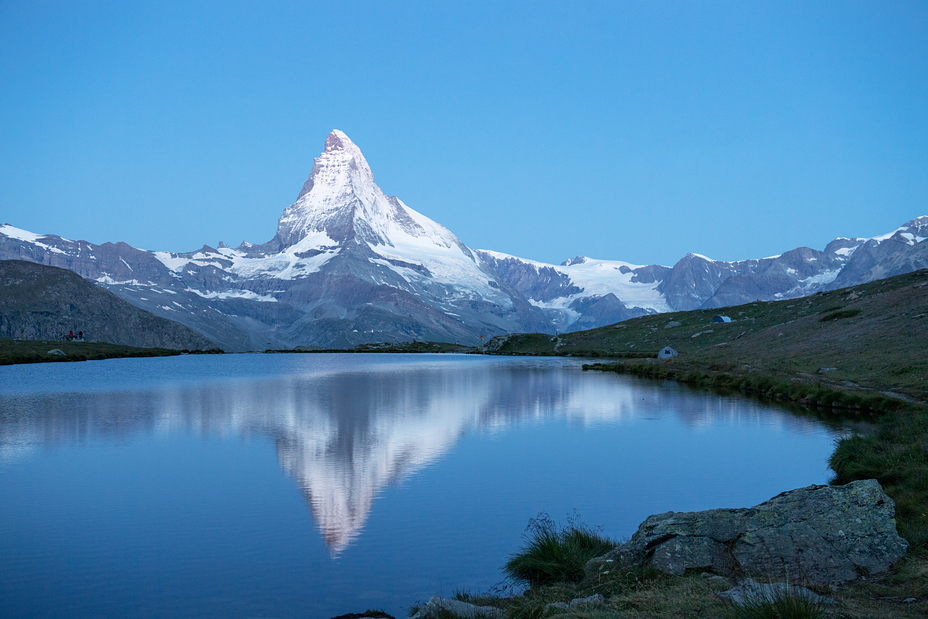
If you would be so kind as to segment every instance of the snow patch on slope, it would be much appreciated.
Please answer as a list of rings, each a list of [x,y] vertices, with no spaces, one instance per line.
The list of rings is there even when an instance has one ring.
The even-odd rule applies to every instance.
[[[544,309],[554,309],[573,313],[573,321],[580,316],[568,308],[576,299],[614,294],[628,307],[638,307],[666,313],[671,310],[664,297],[657,289],[659,281],[648,283],[633,282],[634,271],[644,267],[623,261],[594,259],[585,257],[581,260],[571,260],[565,265],[553,265],[520,258],[499,252],[487,250],[478,250],[500,260],[517,260],[538,270],[551,269],[568,277],[571,283],[581,289],[581,292],[544,302],[533,299],[528,299],[534,306]]]
[[[21,229],[12,226],[8,224],[0,225],[0,233],[8,237],[30,243],[43,249],[50,252],[65,255],[67,253],[58,248],[39,241],[39,240],[54,235],[37,234]],[[61,237],[57,237],[66,242],[70,243],[74,242]]]
[[[323,232],[313,232],[305,237],[298,243],[287,248],[280,253],[267,256],[251,257],[241,250],[224,247],[209,253],[199,251],[189,257],[181,254],[164,252],[152,252],[152,255],[174,273],[180,273],[190,264],[200,267],[213,266],[246,280],[267,277],[288,280],[296,279],[318,271],[340,251],[336,243]],[[310,252],[315,255],[299,256]]]
[[[212,292],[206,293],[188,287],[187,291],[206,299],[243,299],[252,300],[260,302],[275,302],[279,301],[275,297],[268,295],[260,295],[248,290],[239,290],[223,292]]]

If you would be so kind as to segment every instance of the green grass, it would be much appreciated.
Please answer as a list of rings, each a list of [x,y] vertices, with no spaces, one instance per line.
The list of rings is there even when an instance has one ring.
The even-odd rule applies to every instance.
[[[486,349],[497,354],[560,355],[623,359],[654,358],[663,346],[673,346],[681,356],[661,362],[679,369],[726,372],[739,375],[760,374],[785,381],[802,382],[845,391],[891,391],[928,403],[928,316],[928,269],[849,288],[789,300],[751,303],[722,310],[733,319],[731,323],[711,323],[719,309],[699,310],[644,316],[600,328],[551,336],[542,334],[515,334],[492,339]]]
[[[194,354],[222,354],[223,350],[215,349],[204,351],[193,351],[158,348],[142,348],[99,342],[86,342],[46,340],[16,340],[0,338],[0,365],[53,362],[83,361],[133,357],[173,356],[187,353]],[[65,355],[49,355],[49,351],[57,349]]]
[[[564,526],[557,525],[546,515],[531,520],[526,532],[526,546],[520,551],[510,557],[503,568],[504,573],[513,580],[527,583],[532,587],[560,582],[577,583],[583,580],[585,576],[584,566],[591,559],[602,555],[615,547],[616,543],[587,526],[572,519]]]
[[[928,407],[912,407],[906,411],[882,417],[874,434],[849,436],[840,440],[829,460],[829,465],[835,473],[832,483],[842,484],[859,479],[877,479],[896,504],[896,520],[899,534],[910,543],[910,552],[928,554]]]
[[[754,598],[746,601],[743,606],[733,608],[729,616],[733,619],[822,619],[833,616],[828,604],[812,600],[805,597],[784,591],[776,593],[765,599]]]

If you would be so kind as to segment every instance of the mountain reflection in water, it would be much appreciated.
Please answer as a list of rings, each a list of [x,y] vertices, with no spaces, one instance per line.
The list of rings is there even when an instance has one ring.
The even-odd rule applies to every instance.
[[[763,415],[765,424],[770,425],[770,410],[741,400],[696,397],[672,383],[662,387],[613,375],[579,375],[577,362],[560,360],[478,362],[448,357],[436,362],[368,362],[353,366],[327,362],[328,355],[304,355],[307,371],[276,376],[247,377],[134,389],[116,380],[112,389],[71,393],[0,393],[0,463],[33,449],[100,438],[181,431],[223,436],[256,433],[274,438],[280,467],[299,484],[332,556],[337,558],[361,532],[376,496],[389,484],[398,484],[445,454],[468,432],[495,433],[510,427],[558,417],[583,425],[653,419],[674,415],[692,429],[724,418],[747,424]],[[815,422],[779,413],[776,423],[801,433],[819,426]]]

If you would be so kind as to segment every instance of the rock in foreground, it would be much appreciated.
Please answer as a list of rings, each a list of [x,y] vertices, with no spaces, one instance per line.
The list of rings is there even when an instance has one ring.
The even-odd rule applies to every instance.
[[[412,615],[409,619],[433,619],[450,614],[454,616],[469,619],[502,617],[504,613],[501,609],[491,606],[478,606],[454,599],[443,599],[439,596],[433,596],[427,603],[420,607],[416,613]]]
[[[710,571],[728,577],[758,576],[812,584],[839,585],[867,576],[885,573],[892,564],[904,556],[909,544],[897,534],[894,520],[895,506],[876,480],[860,480],[841,486],[813,486],[785,492],[757,506],[746,509],[718,509],[699,512],[669,512],[648,517],[629,541],[604,556],[590,561],[585,568],[591,576],[609,569],[614,562],[648,565],[667,573],[681,576],[690,570]]]

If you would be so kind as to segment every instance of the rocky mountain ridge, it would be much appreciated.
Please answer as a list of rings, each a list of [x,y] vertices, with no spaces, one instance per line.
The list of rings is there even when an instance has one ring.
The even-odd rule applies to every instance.
[[[244,243],[234,249],[223,244],[183,253],[139,250],[124,243],[94,244],[20,230],[8,224],[0,226],[0,259],[24,260],[69,269],[106,288],[133,305],[191,327],[231,351],[301,346],[344,347],[373,342],[395,342],[419,339],[472,344],[508,332],[564,332],[597,327],[645,314],[795,297],[864,282],[928,266],[928,216],[914,219],[890,234],[868,239],[835,239],[822,251],[802,247],[768,259],[724,262],[689,253],[672,267],[577,257],[555,266],[490,251],[469,249],[452,232],[379,189],[360,149],[341,131],[331,132],[296,200],[282,213],[274,239],[259,245]]]
[[[871,238],[836,238],[821,251],[802,247],[769,258],[731,262],[718,261],[690,252],[672,267],[657,265],[642,266],[619,261],[598,260],[580,256],[556,266],[485,250],[476,251],[510,285],[522,294],[563,330],[571,331],[605,325],[649,313],[723,307],[751,302],[803,297],[819,291],[843,288],[928,267],[928,244],[921,242],[928,238],[928,215],[907,222],[891,233]],[[610,305],[607,318],[599,321],[590,311],[598,305]]]

